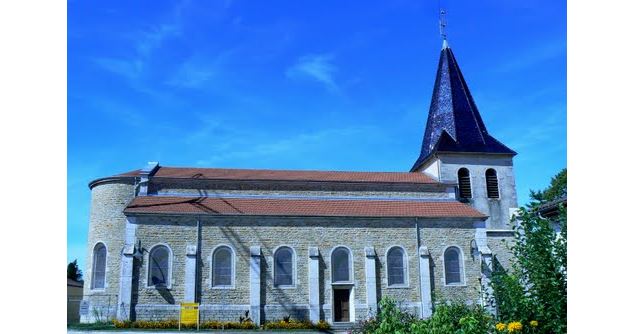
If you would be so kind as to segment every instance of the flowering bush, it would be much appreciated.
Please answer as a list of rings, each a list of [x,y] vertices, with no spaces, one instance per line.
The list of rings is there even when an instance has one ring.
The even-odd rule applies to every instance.
[[[211,321],[207,321],[200,324],[200,329],[257,329],[258,327],[250,320],[246,321],[240,322],[233,322]]]
[[[496,324],[495,327],[498,332],[502,332],[506,330],[507,326],[505,325],[507,324],[501,323],[500,322]]]
[[[291,319],[285,319],[283,320],[275,321],[271,322],[267,322],[264,326],[265,329],[312,329],[316,327],[310,321],[299,321]]]
[[[329,330],[331,327],[329,323],[323,320],[321,320],[315,325],[315,329],[322,330]]]
[[[116,328],[128,328],[151,329],[175,329],[179,328],[178,320],[148,321],[122,321],[114,320],[113,323]],[[252,321],[234,322],[207,321],[200,324],[200,329],[256,329],[258,328]],[[196,329],[196,324],[181,324],[181,329]]]
[[[153,329],[173,329],[178,328],[178,320],[149,321],[124,321],[112,320],[116,328],[130,328]],[[191,326],[182,326],[188,328],[196,328],[196,325]]]
[[[536,333],[538,325],[538,321],[534,320],[529,322],[529,326],[523,326],[522,322],[518,321],[513,321],[508,324],[500,322],[495,325],[495,328],[498,333],[532,333],[530,334]]]
[[[509,333],[516,333],[522,331],[523,327],[521,323],[522,322],[515,321],[517,322],[511,322],[507,325],[507,329]]]

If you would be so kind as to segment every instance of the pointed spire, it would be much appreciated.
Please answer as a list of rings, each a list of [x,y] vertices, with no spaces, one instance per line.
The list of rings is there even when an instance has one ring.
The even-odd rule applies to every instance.
[[[420,155],[410,171],[415,171],[429,158],[436,152],[494,153],[515,155],[516,153],[489,135],[452,51],[445,38],[442,48],[426,126]]]
[[[446,38],[443,39],[442,50],[449,48],[449,46]]]

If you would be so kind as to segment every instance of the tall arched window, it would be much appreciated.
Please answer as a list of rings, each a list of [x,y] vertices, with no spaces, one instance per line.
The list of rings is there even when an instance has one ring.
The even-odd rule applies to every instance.
[[[274,255],[274,286],[289,286],[293,285],[294,260],[293,252],[291,248],[287,247],[281,247],[277,249]]]
[[[471,190],[471,186],[470,175],[469,170],[466,168],[462,168],[458,170],[458,173],[459,196],[461,199],[468,199],[472,198]]]
[[[92,277],[91,281],[92,283],[92,289],[103,289],[105,286],[105,273],[106,267],[107,249],[103,243],[99,243],[94,247],[93,258],[93,264]]]
[[[225,246],[221,246],[216,249],[213,254],[212,261],[212,287],[231,287],[233,282],[233,252],[229,247]]]
[[[497,174],[495,170],[490,168],[491,169],[487,169],[486,174],[486,182],[487,192],[488,198],[499,198],[499,194],[498,183]]]
[[[407,272],[406,267],[407,259],[404,250],[400,247],[392,247],[387,254],[387,270],[388,286],[402,285],[406,285],[406,278]]]
[[[444,260],[445,276],[446,285],[455,284],[462,284],[462,263],[461,254],[460,250],[456,247],[450,247],[445,250],[444,256]]]
[[[152,248],[149,254],[148,286],[163,287],[170,287],[170,278],[171,252],[167,246],[160,245]]]
[[[351,257],[350,253],[348,249],[344,247],[338,247],[333,251],[331,256],[332,278],[332,283],[343,283],[352,281],[351,274]]]

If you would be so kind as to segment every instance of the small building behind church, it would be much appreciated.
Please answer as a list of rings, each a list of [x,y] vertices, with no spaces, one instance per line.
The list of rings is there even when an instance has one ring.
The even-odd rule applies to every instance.
[[[83,282],[67,278],[67,324],[78,323],[80,320],[80,303],[83,297]]]
[[[512,160],[516,153],[488,133],[451,49],[445,41],[442,48],[420,155],[411,168],[404,166],[404,172],[380,172],[227,169],[172,167],[151,163],[140,169],[94,180],[89,185],[92,195],[84,301],[88,310],[81,318],[82,322],[94,322],[100,317],[128,320],[178,319],[179,302],[200,302],[201,320],[236,321],[247,313],[258,324],[287,317],[315,322],[322,320],[343,328],[376,313],[378,302],[382,297],[392,297],[405,309],[422,318],[431,316],[435,301],[456,300],[483,305],[493,255],[505,266],[511,256],[504,243],[513,238],[509,217],[518,208]]]

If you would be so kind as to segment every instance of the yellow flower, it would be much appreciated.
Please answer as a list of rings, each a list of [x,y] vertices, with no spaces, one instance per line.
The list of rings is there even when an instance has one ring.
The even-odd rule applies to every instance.
[[[530,321],[530,326],[535,327],[539,326],[538,325],[538,321],[534,320]]]
[[[508,324],[507,329],[509,333],[520,332],[522,329],[522,324],[519,322],[512,322]]]
[[[495,327],[497,331],[504,331],[506,327],[506,324],[502,323],[497,323]]]

